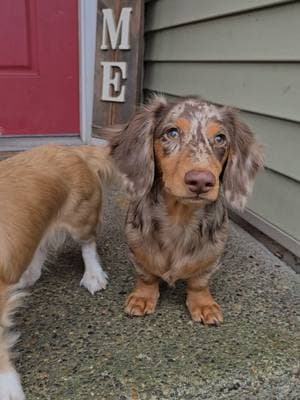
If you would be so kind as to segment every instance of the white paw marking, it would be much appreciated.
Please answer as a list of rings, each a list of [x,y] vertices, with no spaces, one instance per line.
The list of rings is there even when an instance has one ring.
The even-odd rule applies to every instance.
[[[86,244],[82,246],[82,254],[85,266],[85,271],[82,279],[80,285],[85,287],[92,295],[96,292],[100,290],[105,289],[107,284],[107,277],[106,273],[102,269],[96,249],[96,242],[91,242],[93,243]]]
[[[95,292],[96,292],[100,290],[105,289],[107,285],[107,274],[102,270],[100,266],[96,269],[98,270],[91,271],[89,270],[85,272],[82,279],[80,283],[80,286],[84,286],[93,296]]]
[[[23,391],[22,388],[19,376],[15,370],[11,370],[11,371],[3,373],[0,373],[0,399],[3,400],[25,400],[25,396]]]

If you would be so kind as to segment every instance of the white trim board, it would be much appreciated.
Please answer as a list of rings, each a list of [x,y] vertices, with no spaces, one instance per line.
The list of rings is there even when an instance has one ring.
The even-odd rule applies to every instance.
[[[83,143],[89,143],[92,136],[92,122],[93,106],[94,84],[95,57],[96,49],[96,37],[97,15],[97,0],[79,0],[79,35],[80,57],[80,66],[79,64],[80,76],[80,135]]]
[[[101,145],[99,146],[107,145],[108,143],[105,139],[94,137],[92,137],[89,143],[89,144],[94,145]]]
[[[247,209],[241,213],[234,210],[234,213],[265,234],[274,240],[292,253],[298,257],[300,257],[300,242],[296,239],[291,236],[263,218],[252,211]]]
[[[48,136],[44,135],[42,136],[38,136],[32,137],[34,136],[22,137],[10,137],[0,138],[0,155],[2,151],[3,152],[18,151],[28,150],[34,147],[39,146],[50,143],[53,143],[67,145],[78,145],[82,144],[82,139],[78,136]]]
[[[44,136],[30,137],[12,137],[0,138],[0,155],[2,151],[3,152],[18,151],[28,150],[34,147],[39,146],[50,143],[65,145],[80,145],[84,143],[81,138],[77,136],[63,136],[65,135],[50,136],[42,135]],[[101,138],[91,137],[88,143],[92,145],[103,145],[107,144],[107,141]]]
[[[22,151],[40,145],[51,142],[74,145],[75,144],[85,144],[90,143],[92,136],[92,122],[93,106],[94,84],[95,51],[96,47],[97,4],[97,0],[78,0],[79,38],[79,80],[80,124],[80,136],[70,136],[63,133],[60,135],[43,135],[14,136],[0,137],[0,151]]]

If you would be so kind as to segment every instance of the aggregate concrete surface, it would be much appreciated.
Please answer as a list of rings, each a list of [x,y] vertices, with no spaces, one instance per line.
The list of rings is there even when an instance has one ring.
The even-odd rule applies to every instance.
[[[222,265],[212,280],[212,291],[224,312],[225,322],[219,327],[207,327],[191,321],[185,305],[184,283],[179,282],[174,289],[162,284],[161,296],[156,314],[141,318],[131,318],[125,315],[123,308],[124,301],[134,282],[134,271],[128,260],[123,225],[125,210],[124,195],[115,188],[110,191],[106,202],[103,228],[98,241],[98,250],[104,267],[109,276],[109,284],[106,290],[93,296],[78,286],[84,269],[79,246],[70,241],[49,261],[41,279],[36,283],[16,317],[17,329],[22,334],[16,347],[18,354],[16,361],[28,400],[89,400],[93,399],[110,400],[151,400],[276,399],[293,400],[300,399],[299,336],[299,291],[300,278],[291,268],[282,263],[247,233],[232,223]]]

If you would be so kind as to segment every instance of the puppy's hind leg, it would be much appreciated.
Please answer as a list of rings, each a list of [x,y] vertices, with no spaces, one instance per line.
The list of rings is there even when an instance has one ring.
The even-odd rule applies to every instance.
[[[84,262],[85,267],[85,271],[82,279],[80,285],[85,287],[92,295],[96,292],[100,290],[105,289],[107,284],[107,275],[102,268],[99,257],[97,253],[96,246],[96,241],[86,243],[82,244],[82,255]]]
[[[45,247],[41,246],[39,246],[36,251],[30,263],[27,268],[23,273],[19,281],[16,285],[16,288],[20,289],[27,288],[33,286],[36,281],[40,278],[43,264],[46,258],[46,254],[47,252]]]
[[[13,334],[9,332],[9,329],[12,324],[11,320],[11,316],[14,310],[20,303],[23,296],[20,292],[12,290],[13,289],[4,283],[0,283],[0,400],[24,400],[25,396],[23,392],[19,376],[14,367],[10,359],[10,349],[14,344],[18,336],[17,334]]]
[[[68,221],[69,229],[68,229],[74,240],[81,244],[82,253],[85,269],[80,285],[83,286],[92,294],[102,289],[105,289],[107,284],[107,276],[102,268],[96,247],[96,241],[97,231],[101,223],[101,206],[102,202],[101,195],[101,191],[94,189],[88,200],[79,202],[80,206],[76,208],[72,214],[72,218]],[[93,186],[95,183],[93,179]]]

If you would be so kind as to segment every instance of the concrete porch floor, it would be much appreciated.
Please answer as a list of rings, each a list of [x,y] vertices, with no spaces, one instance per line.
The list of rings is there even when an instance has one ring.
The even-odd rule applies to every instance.
[[[300,398],[299,339],[299,302],[296,297],[300,279],[293,270],[282,263],[245,232],[235,225],[231,225],[230,236],[223,259],[223,265],[212,281],[212,290],[224,313],[225,321],[221,327],[206,327],[191,321],[185,306],[184,284],[179,282],[174,290],[162,285],[161,297],[156,314],[142,318],[130,318],[123,313],[123,303],[134,282],[134,271],[127,259],[127,250],[123,233],[124,210],[115,204],[123,202],[123,195],[112,189],[106,202],[103,230],[98,242],[98,249],[103,265],[109,276],[109,287],[93,297],[83,288],[79,287],[83,266],[79,248],[71,243],[67,245],[50,261],[39,282],[35,285],[16,319],[21,336],[16,348],[19,353],[16,363],[21,376],[28,400],[88,400],[92,399],[111,400],[178,400],[254,399],[269,400],[274,399],[295,400]]]

